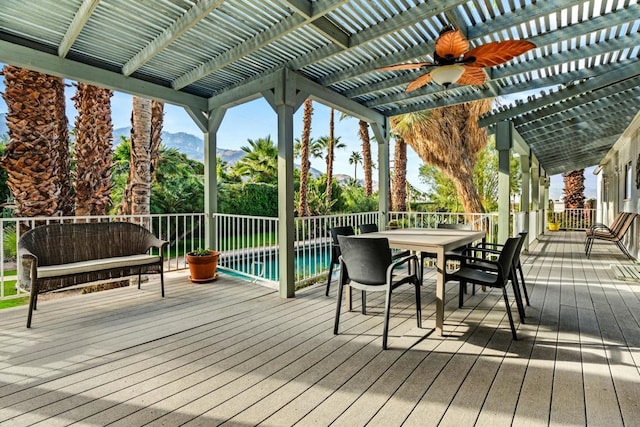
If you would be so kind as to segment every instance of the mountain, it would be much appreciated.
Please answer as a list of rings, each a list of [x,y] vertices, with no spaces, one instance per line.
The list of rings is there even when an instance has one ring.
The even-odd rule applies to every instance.
[[[161,135],[163,145],[168,148],[174,148],[187,156],[188,158],[202,162],[204,161],[204,143],[203,139],[191,134],[182,132],[176,133],[171,133],[163,131]],[[237,150],[221,148],[217,148],[216,155],[230,166],[232,166],[246,154],[243,150]],[[124,127],[122,128],[114,129],[113,134],[115,147],[121,142],[121,136],[128,138],[130,135],[130,127]],[[315,179],[322,174],[318,169],[311,168],[310,173]]]
[[[176,133],[163,132],[161,133],[162,143],[168,148],[174,148],[186,155],[189,159],[197,160],[201,162],[204,161],[204,144],[202,139],[190,134],[182,132]],[[130,127],[124,127],[113,130],[114,146],[117,146],[121,141],[121,137],[129,138],[130,134]]]
[[[204,161],[204,143],[203,139],[191,134],[182,132],[172,133],[163,131],[161,135],[163,145],[169,148],[174,148],[188,157],[188,158],[202,162]],[[216,151],[217,155],[230,166],[233,165],[245,155],[245,151],[219,148]],[[130,127],[121,127],[113,130],[113,143],[114,147],[120,144],[122,140],[121,137],[129,138],[130,134]],[[0,136],[8,133],[8,129],[6,125],[6,113],[0,113]],[[323,173],[316,169],[311,168],[310,173],[315,179]]]

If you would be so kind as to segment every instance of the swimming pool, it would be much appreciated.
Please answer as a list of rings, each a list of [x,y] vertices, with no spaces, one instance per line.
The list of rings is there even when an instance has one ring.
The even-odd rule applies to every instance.
[[[237,255],[221,262],[220,267],[224,269],[238,274],[244,276],[274,281],[279,281],[278,251],[274,250],[267,253],[249,253]],[[297,249],[294,261],[294,265],[296,281],[316,276],[328,271],[329,264],[331,259],[331,253],[330,249],[322,246],[311,246]]]

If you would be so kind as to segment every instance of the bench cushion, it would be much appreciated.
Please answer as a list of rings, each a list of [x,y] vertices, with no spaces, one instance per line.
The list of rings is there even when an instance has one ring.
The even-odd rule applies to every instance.
[[[45,278],[58,277],[90,272],[94,271],[105,270],[124,267],[131,267],[159,263],[161,258],[155,255],[142,254],[119,257],[116,257],[84,261],[58,265],[40,266],[37,269],[38,278]]]

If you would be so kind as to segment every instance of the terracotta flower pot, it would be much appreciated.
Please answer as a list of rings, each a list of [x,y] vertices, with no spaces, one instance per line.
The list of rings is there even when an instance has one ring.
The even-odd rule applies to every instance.
[[[217,278],[216,270],[220,252],[216,251],[210,251],[210,255],[199,256],[187,254],[187,261],[191,273],[190,280],[196,283],[200,283],[212,281]]]

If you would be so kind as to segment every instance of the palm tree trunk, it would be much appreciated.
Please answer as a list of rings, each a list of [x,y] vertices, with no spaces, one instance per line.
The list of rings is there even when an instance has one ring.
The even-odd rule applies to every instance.
[[[359,131],[362,144],[363,163],[364,177],[364,188],[366,197],[372,195],[372,167],[371,150],[369,134],[368,129],[368,123],[364,121],[360,120],[359,123]]]
[[[394,211],[402,212],[406,211],[406,176],[407,154],[407,146],[405,141],[400,137],[396,137],[394,159],[394,172],[392,190],[392,205]]]
[[[150,210],[151,175],[151,119],[152,113],[151,100],[133,96],[132,122],[131,141],[131,155],[129,177],[126,186],[120,213],[124,214],[143,215],[149,214]]]
[[[164,103],[152,99],[151,108],[151,142],[150,146],[151,170],[151,178],[153,181],[153,177],[157,169],[157,165],[159,158],[159,151],[161,143],[161,136],[163,125],[163,119]]]
[[[334,134],[334,110],[332,107],[330,110],[329,137],[329,143],[327,157],[327,180],[326,195],[327,209],[330,211],[331,202],[332,198],[332,178],[333,172],[334,150],[335,139]]]
[[[110,99],[113,95],[113,91],[78,82],[76,94],[73,98],[77,112],[75,124],[76,129],[75,148],[76,167],[74,184],[75,194],[75,212],[76,216],[99,215],[105,215],[111,202],[110,196],[111,186],[112,130]]]
[[[60,193],[58,197],[58,208],[61,215],[66,216],[73,215],[74,207],[72,184],[70,178],[71,162],[71,158],[69,150],[69,143],[68,120],[66,114],[65,86],[63,78],[54,78],[53,82],[56,90],[56,117],[55,121],[57,128],[56,132],[58,135],[57,153],[59,166],[58,171],[58,179],[60,187]]]
[[[458,194],[462,204],[463,208],[466,213],[480,213],[484,212],[484,208],[482,205],[480,196],[473,180],[473,173],[462,169],[455,175],[447,174],[454,183]]]
[[[7,184],[13,194],[19,216],[51,216],[61,213],[59,209],[60,181],[63,176],[68,179],[69,171],[60,171],[59,152],[60,139],[58,134],[60,126],[55,122],[60,116],[59,103],[57,99],[60,92],[58,88],[62,84],[60,78],[9,65],[5,65],[2,71],[5,79],[5,89],[3,97],[8,106],[7,123],[10,139],[0,164],[8,173]]]
[[[301,168],[299,194],[299,199],[298,214],[301,216],[309,216],[310,214],[308,203],[308,180],[310,167],[309,152],[310,134],[311,130],[313,107],[311,99],[307,99],[304,104],[303,121],[303,129],[301,139]]]

